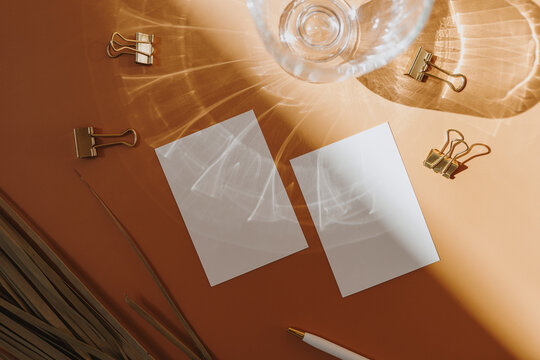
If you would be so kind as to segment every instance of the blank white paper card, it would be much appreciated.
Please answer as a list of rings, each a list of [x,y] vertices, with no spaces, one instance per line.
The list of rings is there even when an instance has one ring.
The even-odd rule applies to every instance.
[[[254,113],[250,111],[160,147],[155,150],[203,267],[211,286],[218,284],[306,248],[307,244],[300,227]]]
[[[344,297],[438,261],[438,255],[389,126],[386,123],[291,160],[293,168],[341,293]]]

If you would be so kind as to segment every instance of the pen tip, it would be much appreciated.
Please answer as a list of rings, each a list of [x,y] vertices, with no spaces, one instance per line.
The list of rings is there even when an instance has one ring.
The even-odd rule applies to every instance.
[[[303,339],[305,334],[305,333],[300,331],[293,328],[288,328],[288,332],[301,339]]]

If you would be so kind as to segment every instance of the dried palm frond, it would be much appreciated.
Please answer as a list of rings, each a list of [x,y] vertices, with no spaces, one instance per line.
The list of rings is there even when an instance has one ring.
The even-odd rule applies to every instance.
[[[24,360],[63,360],[82,359],[86,360],[139,359],[153,359],[132,336],[105,308],[55,254],[32,228],[13,208],[0,192],[0,359],[14,358]]]

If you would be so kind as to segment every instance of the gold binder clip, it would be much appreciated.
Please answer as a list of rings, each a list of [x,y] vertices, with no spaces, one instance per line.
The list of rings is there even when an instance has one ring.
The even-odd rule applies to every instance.
[[[444,145],[441,150],[432,149],[425,160],[424,160],[423,164],[430,169],[432,169],[441,162],[444,158],[444,152],[448,145],[456,140],[464,140],[463,134],[459,131],[455,129],[448,129],[447,132],[447,136],[446,141]],[[452,141],[450,135],[453,131],[459,135],[459,139],[453,139]]]
[[[111,37],[111,39],[107,46],[107,53],[109,57],[114,58],[124,54],[134,54],[136,63],[148,65],[153,64],[153,60],[154,46],[153,48],[154,35],[137,32],[135,40],[126,38],[118,32],[114,32]]]
[[[444,177],[450,179],[463,164],[462,170],[466,169],[465,163],[477,157],[489,154],[491,152],[491,148],[487,145],[479,143],[476,143],[470,146],[464,141],[464,136],[460,131],[453,129],[449,129],[447,132],[446,142],[441,150],[432,149],[423,163],[423,165],[437,173],[441,173]],[[460,163],[458,159],[470,153],[473,148],[479,146],[487,148],[486,152],[477,154]],[[456,149],[462,143],[466,149],[454,155],[453,154]],[[450,133],[453,132],[457,133],[459,137],[451,140]],[[449,144],[450,146],[449,150],[445,153],[444,152]]]
[[[78,158],[92,158],[97,156],[97,148],[115,145],[125,145],[131,147],[135,146],[137,142],[137,134],[134,129],[128,129],[120,134],[94,134],[94,127],[83,127],[81,128],[75,128],[74,131],[76,153]],[[132,144],[124,141],[120,141],[108,143],[96,144],[96,137],[122,137],[129,133],[132,133],[134,138]]]
[[[459,168],[460,164],[457,160],[460,157],[466,154],[470,149],[466,142],[460,139],[452,140],[449,151],[445,154],[443,158],[433,169],[436,173],[441,173],[444,177],[449,179],[455,171]],[[451,157],[454,151],[459,144],[464,144],[466,148],[461,152],[457,153],[452,159]]]
[[[462,73],[453,74],[433,64],[431,61],[433,54],[427,51],[420,47],[409,68],[407,75],[413,78],[418,81],[423,81],[425,78],[425,76],[429,76],[444,82],[451,87],[453,91],[458,92],[462,91],[465,88],[467,81],[466,77]],[[457,88],[449,81],[434,75],[427,72],[429,67],[431,66],[437,69],[447,75],[452,77],[461,78],[463,83]]]

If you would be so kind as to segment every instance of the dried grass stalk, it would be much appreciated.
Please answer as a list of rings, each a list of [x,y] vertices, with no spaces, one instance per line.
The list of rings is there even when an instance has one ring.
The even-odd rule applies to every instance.
[[[190,325],[168,292],[149,262],[127,230],[121,223],[112,211],[95,191],[84,179],[79,172],[75,170],[80,179],[87,187],[96,198],[133,249],[143,264],[176,316],[179,321],[187,332],[197,348],[201,353],[204,360],[213,360],[211,355]],[[190,350],[189,347],[169,332],[154,318],[135,303],[126,297],[128,303],[138,314],[176,346],[180,348],[187,356],[194,360],[202,360]]]

